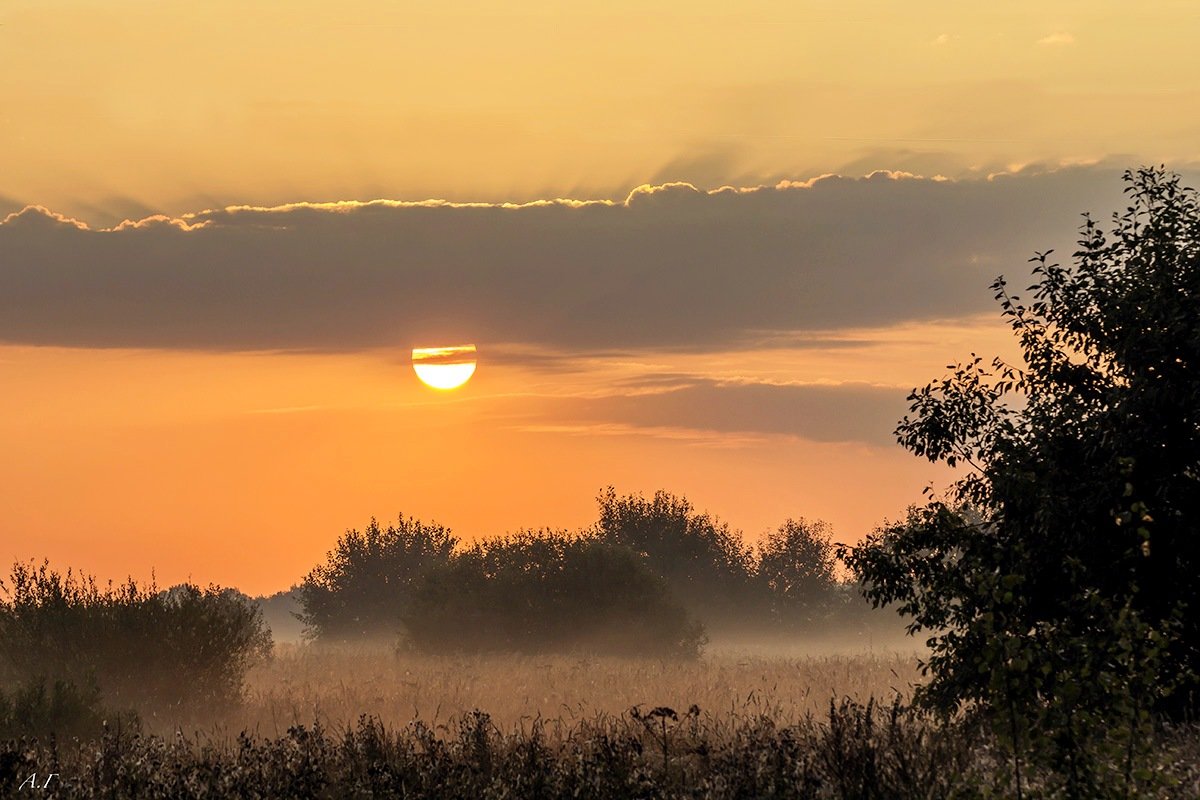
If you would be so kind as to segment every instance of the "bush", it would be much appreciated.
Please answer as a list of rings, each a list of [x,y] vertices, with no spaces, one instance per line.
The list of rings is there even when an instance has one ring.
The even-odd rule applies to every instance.
[[[837,581],[829,527],[821,521],[790,520],[768,535],[756,551],[746,546],[737,531],[713,517],[696,511],[687,499],[659,490],[650,500],[641,495],[618,497],[611,487],[600,493],[598,523],[578,534],[525,532],[486,540],[462,551],[448,528],[404,517],[383,529],[373,518],[364,531],[349,530],[296,590],[306,637],[328,641],[403,637],[411,646],[438,650],[505,649],[521,651],[583,647],[596,651],[695,653],[704,639],[701,624],[736,635],[785,633],[831,623],[866,630],[868,605]]]
[[[16,563],[8,585],[0,581],[4,596],[0,606],[0,686],[97,686],[110,707],[189,714],[214,710],[239,700],[244,676],[251,663],[268,655],[272,643],[256,606],[242,594],[213,587],[203,589],[185,584],[160,593],[153,585],[144,588],[132,581],[100,588],[92,577],[54,572],[46,562],[37,567]]]
[[[401,613],[410,604],[413,588],[428,570],[447,566],[457,541],[445,527],[401,516],[396,524],[383,529],[374,518],[363,532],[352,529],[341,536],[324,564],[312,570],[298,589],[307,636],[327,640],[396,635],[401,626]]]
[[[714,517],[697,512],[686,498],[658,490],[650,500],[639,494],[618,497],[611,486],[598,495],[599,516],[594,534],[603,542],[628,549],[640,555],[651,570],[665,580],[673,595],[689,610],[709,624],[737,624],[744,621],[747,606],[753,607],[757,594],[751,578],[754,564],[751,551],[742,541],[740,535]]]
[[[81,738],[93,738],[102,734],[105,724],[119,724],[135,729],[139,727],[138,717],[134,712],[114,713],[102,706],[100,689],[94,684],[81,687],[60,680],[48,685],[45,679],[37,679],[28,684],[14,688],[8,692],[0,691],[0,738],[54,735]]]
[[[704,642],[703,629],[671,598],[665,585],[632,551],[591,538],[550,532],[525,532],[483,542],[455,556],[449,564],[426,574],[403,617],[412,645],[430,650],[501,650],[530,652],[580,649],[611,653],[695,656]]]
[[[15,787],[31,773],[52,767],[60,776],[45,795],[80,800],[136,797],[145,800],[183,800],[220,797],[340,800],[344,798],[586,798],[597,800],[733,800],[737,798],[786,798],[790,800],[938,800],[1017,797],[997,767],[990,740],[978,728],[961,723],[945,723],[900,705],[844,702],[832,703],[826,716],[781,724],[752,709],[714,714],[692,707],[686,711],[663,707],[572,721],[534,720],[519,730],[499,730],[486,713],[476,711],[434,726],[418,719],[397,730],[367,716],[344,731],[298,725],[272,737],[246,733],[227,741],[128,735],[111,730],[101,740],[56,746],[53,742],[0,742],[0,786]],[[1195,800],[1200,783],[1195,729],[1157,734],[1158,766],[1174,786],[1161,791],[1139,783],[1129,796]],[[1053,777],[1035,773],[1039,797],[1060,797]]]

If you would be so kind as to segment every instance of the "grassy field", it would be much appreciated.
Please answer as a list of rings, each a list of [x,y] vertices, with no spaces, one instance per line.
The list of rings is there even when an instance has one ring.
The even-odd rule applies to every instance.
[[[619,798],[999,798],[1015,796],[1007,756],[988,732],[964,720],[944,722],[902,705],[919,677],[915,654],[890,651],[835,653],[816,642],[788,647],[713,646],[703,659],[686,661],[554,656],[431,657],[395,651],[385,645],[346,647],[280,645],[271,661],[251,671],[244,704],[218,719],[177,724],[167,714],[143,716],[142,726],[109,724],[100,737],[80,740],[47,737],[0,741],[0,797],[30,796],[20,782],[57,774],[37,797],[172,800],[190,798]],[[1193,798],[1200,795],[1200,737],[1194,729],[1163,731],[1160,770],[1135,796]],[[1056,797],[1050,782],[1026,770],[1024,797]]]
[[[855,654],[779,655],[761,647],[713,647],[710,654],[693,662],[592,657],[498,655],[454,657],[400,654],[385,645],[333,646],[281,645],[272,661],[249,673],[247,702],[236,718],[227,721],[230,730],[251,730],[266,734],[282,733],[293,725],[318,721],[330,728],[346,727],[365,713],[389,726],[402,726],[417,719],[436,725],[477,709],[486,711],[495,725],[509,731],[538,718],[554,723],[620,715],[635,707],[700,708],[706,715],[765,714],[778,724],[792,724],[808,715],[824,713],[831,697],[862,701],[911,694],[911,686],[919,679],[915,655],[888,651]],[[809,649],[829,651],[828,644]]]

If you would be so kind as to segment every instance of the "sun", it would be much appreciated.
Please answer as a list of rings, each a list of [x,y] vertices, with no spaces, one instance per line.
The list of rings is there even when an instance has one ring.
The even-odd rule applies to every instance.
[[[413,368],[418,378],[427,385],[438,390],[453,390],[465,384],[475,373],[477,364],[475,344],[421,348],[414,348],[412,352]]]

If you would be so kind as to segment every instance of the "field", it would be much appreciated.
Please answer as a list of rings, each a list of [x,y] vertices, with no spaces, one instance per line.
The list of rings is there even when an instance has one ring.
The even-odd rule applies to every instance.
[[[145,716],[139,727],[112,723],[97,740],[29,739],[0,743],[0,784],[15,798],[29,795],[13,789],[34,774],[39,782],[56,775],[37,796],[71,798],[330,798],[420,797],[751,798],[929,798],[1013,796],[1008,763],[987,732],[967,722],[944,723],[901,704],[920,677],[915,654],[888,650],[831,653],[831,642],[803,647],[713,647],[703,659],[689,661],[517,655],[436,657],[399,652],[383,644],[348,647],[278,645],[273,659],[250,672],[244,703],[229,715],[179,725],[166,714]],[[1200,738],[1192,731],[1175,731],[1163,737],[1162,777],[1151,796],[1193,798],[1200,787]],[[1037,775],[1025,776],[1025,791],[1038,788]]]
[[[250,730],[275,736],[293,725],[319,721],[328,728],[343,728],[365,714],[391,726],[401,726],[418,719],[435,726],[475,710],[485,710],[500,730],[515,730],[539,717],[556,725],[604,716],[617,717],[635,707],[700,708],[703,714],[716,716],[750,712],[766,715],[778,725],[792,724],[808,715],[826,713],[830,698],[861,700],[911,695],[911,687],[919,678],[914,653],[891,651],[837,653],[829,642],[811,646],[818,654],[800,655],[806,648],[793,646],[792,653],[778,654],[780,648],[716,646],[701,660],[681,661],[552,655],[433,656],[398,653],[385,645],[334,646],[280,645],[272,661],[250,672],[246,704],[237,717],[225,723],[232,730]]]

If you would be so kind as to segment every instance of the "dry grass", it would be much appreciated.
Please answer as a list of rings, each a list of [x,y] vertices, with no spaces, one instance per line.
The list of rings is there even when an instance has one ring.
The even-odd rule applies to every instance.
[[[809,642],[799,649],[714,647],[706,657],[692,661],[554,656],[433,657],[399,653],[386,645],[347,647],[287,646],[251,674],[247,703],[215,725],[170,732],[166,718],[145,719],[143,728],[109,725],[100,737],[0,739],[0,787],[15,786],[29,774],[53,772],[61,776],[45,797],[163,800],[224,797],[345,799],[374,797],[455,798],[569,797],[722,800],[737,798],[977,798],[1014,796],[1011,759],[985,728],[969,719],[945,720],[887,699],[908,694],[919,678],[915,654],[890,651],[835,653]],[[1132,787],[1114,784],[1106,795],[1195,798],[1200,784],[1195,762],[1197,730],[1165,730],[1155,743],[1153,772]],[[1030,758],[1024,765],[1024,785],[1056,795],[1061,776]]]
[[[794,655],[762,654],[734,648],[713,648],[709,656],[693,661],[556,656],[428,656],[399,653],[383,644],[340,647],[309,645],[278,646],[274,660],[249,674],[247,701],[237,718],[228,721],[230,731],[245,729],[268,735],[281,733],[294,724],[310,724],[315,720],[335,729],[354,723],[363,714],[377,718],[387,726],[402,726],[417,718],[436,725],[477,709],[485,710],[500,729],[513,730],[534,719],[571,721],[607,715],[618,716],[635,706],[687,708],[694,704],[710,715],[752,710],[785,725],[826,711],[831,697],[858,699],[911,694],[911,686],[919,680],[915,655],[888,651],[854,654]]]

